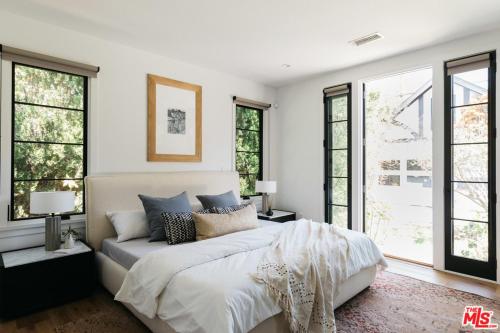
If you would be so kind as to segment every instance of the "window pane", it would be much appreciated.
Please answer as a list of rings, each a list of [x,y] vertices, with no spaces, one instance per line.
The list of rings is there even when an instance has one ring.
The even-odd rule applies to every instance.
[[[257,179],[257,175],[240,175],[240,194],[241,196],[250,195],[254,195],[256,194],[255,189],[255,183]]]
[[[408,160],[407,161],[407,170],[410,171],[431,171],[432,169],[432,164],[431,160],[422,160],[410,159]]]
[[[83,143],[84,116],[84,112],[57,109],[19,104],[15,106],[15,140],[44,141],[66,143]]]
[[[379,185],[392,186],[400,186],[400,176],[398,175],[379,175],[378,179],[378,183]]]
[[[330,112],[329,117],[329,121],[347,120],[348,119],[347,110],[347,96],[343,96],[341,97],[336,97],[331,99],[332,106]]]
[[[238,128],[256,130],[260,130],[260,121],[259,112],[263,112],[252,109],[250,109],[240,106],[236,106],[236,127]]]
[[[346,207],[334,206],[330,205],[330,211],[331,221],[335,226],[343,228],[347,228],[348,226],[348,208]]]
[[[421,184],[422,187],[427,188],[431,188],[432,186],[431,176],[407,176],[407,181],[408,183]]]
[[[330,152],[329,166],[330,168],[330,176],[335,177],[347,177],[348,163],[348,150],[334,150]]]
[[[246,153],[238,152],[236,155],[236,168],[239,173],[247,174],[249,173],[258,174],[259,172],[260,167],[259,162],[259,153]]]
[[[329,124],[330,128],[329,145],[330,148],[335,149],[346,149],[347,147],[347,122],[345,121],[343,122],[333,123]]]
[[[483,221],[488,221],[488,184],[474,183],[454,183],[453,188],[453,212],[452,217],[460,219]]]
[[[453,254],[456,256],[464,257],[477,260],[488,261],[488,224],[486,223],[469,222],[467,221],[453,220]]]
[[[452,147],[453,171],[453,180],[464,181],[479,181],[488,182],[488,144],[476,144],[474,145],[457,145]]]
[[[488,104],[485,105],[479,105],[467,107],[462,107],[453,109],[453,143],[465,143],[488,142]]]
[[[14,178],[18,180],[35,179],[48,178],[46,179],[65,178],[83,178],[83,146],[79,145],[44,144],[22,143],[16,142],[14,145]]]
[[[453,106],[458,106],[479,103],[488,102],[488,68],[481,69],[453,75]]]
[[[37,181],[25,182],[27,181],[14,182],[14,197],[13,201],[14,209],[14,218],[16,219],[29,217],[29,200],[31,192],[44,191],[74,191],[76,195],[76,200],[75,202],[76,208],[75,212],[79,213],[83,212],[83,180],[48,181]]]
[[[255,152],[260,151],[260,137],[259,132],[241,130],[237,130],[236,147],[237,151],[242,151]]]
[[[83,110],[84,106],[84,77],[73,75],[19,65],[15,65],[15,101],[76,109]]]
[[[380,168],[383,170],[400,170],[400,160],[385,160],[379,162]]]
[[[347,195],[347,179],[343,178],[333,178],[329,180],[330,186],[331,199],[331,203],[339,205],[346,205],[348,204]]]

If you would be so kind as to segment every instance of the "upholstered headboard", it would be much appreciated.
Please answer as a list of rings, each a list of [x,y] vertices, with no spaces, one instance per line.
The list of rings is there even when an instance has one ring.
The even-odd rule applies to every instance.
[[[95,250],[100,250],[103,239],[115,236],[115,231],[105,215],[107,211],[128,210],[139,210],[143,208],[137,194],[143,194],[161,197],[169,197],[187,191],[191,204],[199,203],[195,196],[199,194],[217,194],[233,190],[235,194],[239,195],[239,178],[237,172],[199,171],[177,172],[140,174],[134,173],[97,176],[89,176],[85,178],[86,194],[86,235],[87,241]]]

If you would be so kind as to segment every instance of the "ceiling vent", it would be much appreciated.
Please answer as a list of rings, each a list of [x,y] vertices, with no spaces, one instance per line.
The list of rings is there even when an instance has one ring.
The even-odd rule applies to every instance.
[[[379,34],[381,33],[376,32],[351,41],[351,43],[355,44],[357,46],[361,46],[363,45],[383,38],[383,35]]]

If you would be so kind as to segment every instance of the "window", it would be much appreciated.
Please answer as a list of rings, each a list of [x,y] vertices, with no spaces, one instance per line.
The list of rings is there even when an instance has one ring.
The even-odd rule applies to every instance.
[[[87,77],[46,69],[13,63],[12,68],[12,139],[11,192],[10,219],[15,220],[31,218],[29,211],[30,193],[36,191],[74,191],[76,195],[76,213],[84,213],[84,186],[83,179],[86,174],[86,127],[87,105]]]
[[[258,194],[255,191],[255,184],[256,180],[262,180],[263,170],[263,110],[260,109],[236,104],[236,169],[239,173],[240,181],[240,196],[253,196]]]
[[[378,181],[379,185],[390,186],[400,186],[400,176],[398,175],[379,175],[379,179]]]
[[[445,65],[445,214],[445,268],[458,272],[496,280],[496,268],[495,223],[496,219],[495,208],[496,201],[495,172],[496,168],[495,155],[495,53],[492,52],[449,61]]]
[[[380,161],[379,164],[381,169],[384,170],[400,170],[400,160],[386,160],[384,161]]]
[[[324,142],[325,158],[325,182],[324,186],[325,194],[325,218],[328,223],[344,228],[352,229],[351,220],[351,113],[351,84],[345,84],[324,89],[325,121],[325,138]]]
[[[431,160],[424,160],[411,159],[407,160],[407,170],[410,171],[431,171],[432,167]]]

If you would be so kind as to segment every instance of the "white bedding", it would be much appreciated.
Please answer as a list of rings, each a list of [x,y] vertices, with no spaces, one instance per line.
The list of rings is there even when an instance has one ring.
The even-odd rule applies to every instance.
[[[148,254],[135,263],[129,272],[120,290],[116,296],[117,300],[132,304],[136,310],[151,318],[156,315],[178,332],[247,332],[264,320],[279,313],[281,309],[268,294],[264,284],[256,283],[252,276],[264,252],[287,224],[273,226],[235,233],[203,241],[168,247]],[[383,262],[383,258],[373,242],[362,233],[345,231],[351,249],[347,266],[348,278],[363,269]]]

